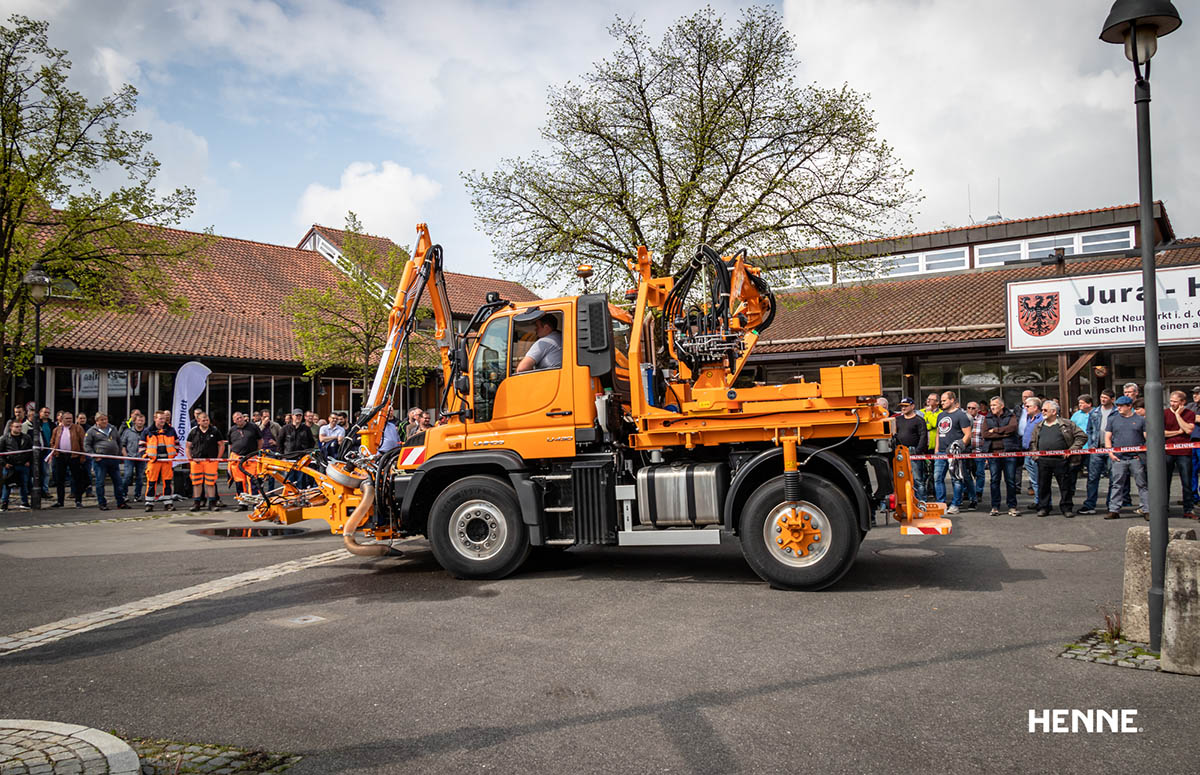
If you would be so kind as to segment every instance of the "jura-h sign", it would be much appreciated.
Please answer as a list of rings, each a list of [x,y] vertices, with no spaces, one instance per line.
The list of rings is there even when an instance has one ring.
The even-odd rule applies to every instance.
[[[1140,271],[1070,277],[1058,277],[1008,283],[1007,288],[1007,339],[1009,352],[1077,350],[1121,346],[1143,346],[1145,341],[1144,326],[1142,276]],[[1156,269],[1160,344],[1180,344],[1200,342],[1200,265]]]

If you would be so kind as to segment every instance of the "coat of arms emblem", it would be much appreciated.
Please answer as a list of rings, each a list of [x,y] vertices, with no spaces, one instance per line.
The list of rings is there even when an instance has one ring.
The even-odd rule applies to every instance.
[[[1047,335],[1054,331],[1060,320],[1059,292],[1018,295],[1017,302],[1020,326],[1023,331],[1032,336],[1038,337]]]

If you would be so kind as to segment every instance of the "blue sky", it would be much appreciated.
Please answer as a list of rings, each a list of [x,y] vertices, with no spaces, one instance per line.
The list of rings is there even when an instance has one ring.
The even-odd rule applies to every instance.
[[[513,269],[493,264],[489,242],[479,231],[459,174],[466,169],[490,170],[503,157],[526,155],[537,148],[547,89],[579,76],[613,48],[605,29],[615,16],[641,18],[653,39],[674,19],[696,9],[696,3],[444,2],[440,3],[250,0],[0,0],[4,15],[19,12],[51,21],[51,43],[70,51],[75,87],[96,97],[127,81],[140,90],[138,126],[153,133],[164,185],[192,185],[199,205],[185,228],[213,227],[218,234],[295,245],[311,221],[340,226],[348,208],[358,212],[368,231],[408,244],[417,220],[427,221],[452,270],[515,277]],[[1131,69],[1118,48],[1096,40],[1109,3],[1092,2],[916,0],[790,0],[778,5],[797,40],[802,80],[868,91],[883,136],[893,144],[925,198],[913,218],[917,230],[937,229],[982,219],[998,210],[1006,217],[1017,218],[1133,202],[1137,195]],[[1200,184],[1185,171],[1197,168],[1200,154],[1188,131],[1200,118],[1190,74],[1200,69],[1200,21],[1181,3],[1185,26],[1161,42],[1152,77],[1156,186],[1181,237],[1196,234]],[[715,2],[732,19],[742,4]]]

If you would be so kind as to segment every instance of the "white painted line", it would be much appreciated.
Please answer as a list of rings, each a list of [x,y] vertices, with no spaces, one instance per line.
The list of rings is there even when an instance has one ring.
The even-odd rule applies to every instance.
[[[79,520],[39,524],[15,526],[0,527],[0,532],[29,530],[34,529],[70,527],[79,527],[91,525],[147,521],[182,516],[186,516],[187,512],[166,512],[152,515]]]
[[[0,656],[42,646],[82,633],[142,616],[146,614],[249,585],[269,580],[298,571],[343,560],[353,556],[343,548],[331,551],[256,569],[173,591],[145,598],[129,603],[43,625],[0,638]]]

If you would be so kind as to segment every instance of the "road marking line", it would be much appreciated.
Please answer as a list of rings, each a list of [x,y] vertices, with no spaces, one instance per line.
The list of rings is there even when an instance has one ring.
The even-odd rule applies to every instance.
[[[101,610],[42,625],[4,637],[0,635],[0,656],[49,644],[75,635],[132,619],[157,611],[310,568],[333,563],[353,556],[343,548],[331,551],[256,569]]]
[[[176,512],[166,512],[159,514],[99,519],[91,519],[17,526],[9,526],[0,528],[0,532],[61,527],[71,527],[87,525],[119,523],[144,521],[181,516],[186,516],[186,513]]]

